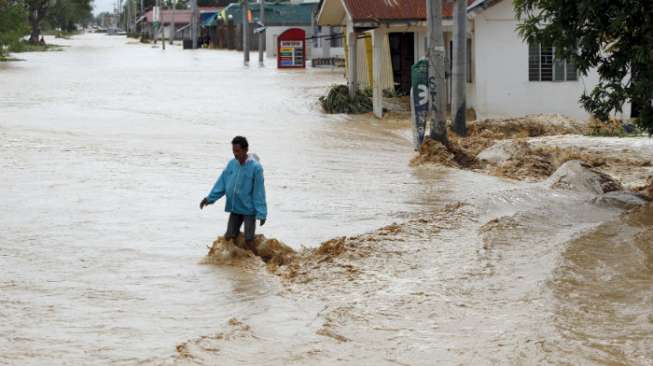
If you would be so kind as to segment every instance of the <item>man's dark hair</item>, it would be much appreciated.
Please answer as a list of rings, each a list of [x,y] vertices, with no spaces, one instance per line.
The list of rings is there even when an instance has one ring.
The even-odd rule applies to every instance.
[[[232,141],[232,146],[233,144],[237,144],[243,149],[248,149],[248,142],[246,138],[242,136],[235,136]]]

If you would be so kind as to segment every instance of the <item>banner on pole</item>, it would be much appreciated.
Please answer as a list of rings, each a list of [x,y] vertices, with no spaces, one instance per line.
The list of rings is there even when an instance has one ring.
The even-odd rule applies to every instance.
[[[412,83],[410,99],[413,125],[413,133],[416,150],[418,150],[425,138],[427,119],[428,119],[429,103],[428,72],[428,60],[422,59],[411,66],[411,79]]]

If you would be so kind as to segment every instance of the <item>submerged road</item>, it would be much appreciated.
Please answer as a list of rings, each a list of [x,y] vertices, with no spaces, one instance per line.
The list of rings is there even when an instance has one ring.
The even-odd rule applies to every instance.
[[[331,84],[344,82],[341,70],[278,71],[269,59],[267,68],[241,66],[241,54],[231,51],[160,49],[114,37],[90,34],[56,42],[66,46],[62,52],[20,54],[26,61],[0,64],[0,213],[0,364],[39,365],[74,364],[385,365],[651,365],[653,345],[653,212],[651,207],[623,216],[621,210],[594,205],[589,194],[548,189],[543,183],[521,183],[464,171],[429,167],[409,168],[412,152],[405,124],[397,120],[323,115],[315,101]],[[343,254],[304,260],[288,278],[275,276],[256,258],[234,266],[199,265],[211,242],[226,229],[222,201],[202,212],[198,205],[231,155],[231,137],[245,134],[265,167],[269,219],[260,232],[298,249],[346,234]]]
[[[406,165],[412,151],[402,134],[362,120],[321,114],[316,100],[331,84],[344,82],[342,69],[324,70],[279,71],[271,58],[265,68],[243,67],[240,52],[206,50],[184,51],[178,46],[161,49],[100,34],[86,34],[70,40],[49,40],[65,46],[62,52],[19,54],[25,61],[0,64],[0,206],[3,214],[0,229],[0,363],[41,364],[57,359],[62,363],[115,362],[173,353],[175,342],[210,332],[235,314],[243,315],[281,305],[270,286],[232,269],[197,265],[214,238],[225,231],[224,200],[200,212],[198,206],[231,156],[231,140],[234,135],[247,135],[252,151],[259,155],[265,170],[269,212],[268,222],[260,232],[295,247],[315,245],[334,236],[364,232],[424,209],[424,187]]]

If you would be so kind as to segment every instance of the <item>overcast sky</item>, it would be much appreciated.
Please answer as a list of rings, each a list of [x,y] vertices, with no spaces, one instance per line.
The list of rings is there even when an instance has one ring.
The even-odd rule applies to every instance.
[[[94,8],[93,12],[95,16],[96,15],[102,12],[112,12],[115,6],[116,2],[116,0],[94,0]]]

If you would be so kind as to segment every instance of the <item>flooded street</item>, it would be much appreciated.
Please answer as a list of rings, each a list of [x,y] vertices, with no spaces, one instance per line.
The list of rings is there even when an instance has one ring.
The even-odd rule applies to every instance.
[[[176,47],[165,51],[102,35],[83,35],[71,41],[55,40],[69,46],[62,52],[24,54],[25,61],[2,65],[0,76],[0,163],[3,173],[0,193],[3,218],[0,230],[0,317],[0,362],[40,363],[57,358],[72,363],[92,357],[102,363],[173,353],[175,342],[210,332],[229,318],[284,305],[275,296],[275,285],[238,270],[196,265],[216,236],[226,230],[224,200],[200,212],[198,203],[208,192],[231,155],[231,138],[237,134],[246,135],[265,168],[270,213],[268,223],[259,232],[278,238],[295,247],[314,245],[335,235],[351,234],[374,229],[424,207],[418,179],[405,164],[412,152],[405,139],[378,126],[340,116],[327,117],[320,114],[315,100],[330,84],[343,81],[341,70],[277,71],[271,59],[267,68],[243,68],[241,53],[203,50],[188,52]]]
[[[265,68],[243,67],[241,53],[210,50],[182,51],[179,47],[157,48],[99,34],[89,34],[55,42],[66,46],[62,52],[20,54],[24,62],[0,63],[0,213],[0,365],[89,364],[209,364],[260,365],[276,364],[523,365],[651,365],[653,358],[653,213],[649,207],[628,213],[592,204],[587,194],[551,190],[541,183],[521,183],[466,171],[408,165],[413,153],[406,124],[394,120],[322,114],[315,100],[332,84],[345,82],[341,70],[278,71],[270,58]],[[231,156],[231,141],[234,135],[245,135],[264,166],[269,213],[266,225],[257,231],[299,250],[344,235],[344,255],[305,261],[290,278],[271,271],[256,257],[240,266],[199,265],[213,239],[225,232],[227,218],[222,200],[200,212],[198,206]]]

